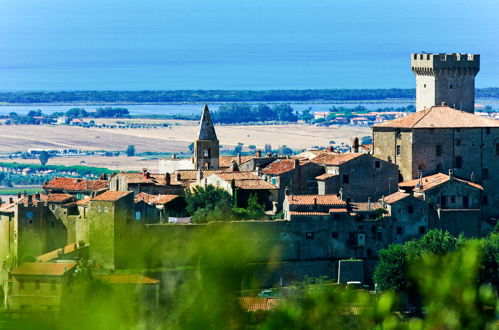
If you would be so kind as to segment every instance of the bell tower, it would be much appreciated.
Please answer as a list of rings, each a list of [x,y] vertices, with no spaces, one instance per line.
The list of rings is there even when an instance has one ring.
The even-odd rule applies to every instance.
[[[210,112],[207,105],[205,105],[203,111],[200,122],[198,139],[194,141],[194,155],[193,162],[196,170],[201,169],[205,170],[212,169],[218,169],[219,165],[219,142],[217,138],[213,123],[212,122]]]
[[[430,54],[425,53],[421,54],[411,54],[411,68],[416,77],[416,112],[434,106],[439,106],[444,103],[448,106],[454,109],[474,113],[475,85],[475,77],[478,73],[480,69],[480,55],[476,54],[463,54],[459,53],[449,54]]]

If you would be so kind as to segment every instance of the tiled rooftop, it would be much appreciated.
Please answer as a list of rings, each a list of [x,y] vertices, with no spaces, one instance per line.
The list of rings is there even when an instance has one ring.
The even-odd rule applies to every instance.
[[[271,190],[278,189],[277,187],[267,182],[261,178],[257,175],[251,172],[224,172],[220,173],[216,173],[216,175],[225,181],[230,182],[234,180],[236,187],[243,189],[258,189]]]
[[[426,191],[446,182],[450,181],[450,176],[442,173],[438,173],[436,174],[424,177],[420,180],[421,179],[416,179],[403,182],[399,183],[399,188],[407,188],[414,189],[420,191]],[[478,189],[483,190],[482,186],[476,183],[459,178],[454,176],[453,180],[463,183]],[[417,187],[420,183],[421,180],[421,187]]]
[[[49,262],[26,262],[11,272],[12,275],[34,275],[59,276],[63,275],[68,271],[75,267],[78,264],[75,262],[59,262],[55,263]]]
[[[290,171],[294,169],[295,167],[295,159],[277,159],[262,169],[262,173],[266,174],[275,175],[280,175]],[[298,160],[301,167],[302,166],[310,161],[302,160]]]
[[[337,176],[337,175],[329,173],[325,173],[321,175],[320,175],[314,178],[317,180],[321,180],[319,181],[326,180],[335,176]]]
[[[55,177],[45,184],[44,183],[43,189],[48,190],[54,189],[55,190],[62,190],[70,192],[77,192],[82,191],[87,192],[103,190],[108,188],[108,180],[88,180],[77,178],[71,178]]]
[[[60,193],[62,194],[56,194],[40,195],[40,199],[45,202],[54,203],[63,203],[67,202],[72,201],[76,198],[69,194]]]
[[[92,198],[91,201],[116,201],[128,195],[134,193],[131,191],[107,191],[102,194]]]
[[[391,204],[399,201],[411,195],[411,194],[398,191],[390,195],[384,197],[383,201],[388,204]]]
[[[328,205],[341,206],[345,206],[348,204],[344,201],[343,201],[336,195],[330,194],[332,195],[287,195],[287,199],[290,205]]]
[[[270,310],[276,307],[278,303],[278,299],[274,298],[256,297],[239,297],[239,303],[242,309],[247,312],[253,312],[259,310]]]
[[[466,112],[454,109],[447,106],[435,106],[430,108],[407,115],[407,116],[377,124],[373,126],[375,128],[380,127],[403,128],[464,128],[487,127],[499,127],[499,121],[494,119],[486,118]]]
[[[335,166],[343,164],[350,161],[354,159],[365,155],[366,154],[356,153],[324,153],[312,159],[312,162],[323,165]]]
[[[220,156],[219,159],[219,167],[223,168],[226,167],[230,167],[232,161],[238,162],[238,157],[236,156]],[[252,159],[257,158],[256,155],[247,155],[245,156],[241,156],[241,164],[242,164]]]
[[[135,284],[133,285],[142,284],[159,284],[160,282],[159,280],[137,274],[111,274],[107,275],[94,275],[94,278],[100,279],[111,284]]]
[[[140,201],[144,201],[146,203],[151,204],[162,205],[168,203],[173,200],[183,196],[177,195],[152,195],[142,192],[138,194],[137,194],[134,199],[136,203]]]

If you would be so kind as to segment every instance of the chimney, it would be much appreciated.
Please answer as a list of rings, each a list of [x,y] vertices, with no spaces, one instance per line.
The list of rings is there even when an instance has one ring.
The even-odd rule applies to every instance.
[[[385,197],[383,194],[381,199],[382,207],[385,207],[386,206],[385,201]]]
[[[173,153],[172,157],[173,159],[177,159],[177,154],[175,153]]]
[[[239,167],[237,163],[233,160],[231,162],[230,168],[231,172],[239,172]]]
[[[353,149],[354,153],[358,153],[359,151],[359,141],[358,137],[355,137],[354,141],[353,142]]]
[[[447,103],[446,102],[442,102],[441,105],[442,106],[447,106]]]
[[[35,196],[36,200],[40,200],[40,193],[36,193]]]
[[[372,210],[371,209],[371,197],[368,197],[368,211]]]
[[[294,162],[294,169],[299,169],[300,167],[300,163],[299,159],[295,159]]]
[[[167,186],[171,185],[171,177],[170,173],[166,173],[165,176],[165,185]]]
[[[27,195],[28,205],[31,205],[32,203],[32,195],[30,194],[31,195]]]
[[[327,149],[328,152],[333,152],[334,150],[332,146],[329,146]]]
[[[179,173],[177,173],[176,178],[176,179],[179,183],[181,180],[181,174]]]
[[[239,152],[237,155],[237,163],[238,165],[241,164],[242,160],[241,162],[241,155]]]
[[[13,199],[11,196],[9,199],[9,204],[13,204]]]
[[[471,182],[474,182],[475,176],[474,172],[471,172],[470,179]]]
[[[21,197],[21,192],[18,192],[17,197],[19,200]]]
[[[318,198],[314,197],[314,207],[318,206],[317,205],[317,199]]]
[[[449,180],[453,180],[454,179],[453,170],[454,169],[449,169]]]
[[[289,189],[286,185],[285,190],[285,195],[289,195],[290,193]]]
[[[26,189],[23,193],[24,197],[28,196],[27,195]]]
[[[261,176],[262,172],[261,173],[261,168],[258,164],[256,167],[256,174],[259,176]]]
[[[271,153],[266,153],[266,158],[271,158],[272,157]]]
[[[203,174],[204,174],[200,168],[197,171],[197,173],[196,180],[198,184],[200,184],[202,179],[203,179]]]
[[[256,152],[256,156],[257,158],[261,158],[262,154],[261,150],[259,148]]]

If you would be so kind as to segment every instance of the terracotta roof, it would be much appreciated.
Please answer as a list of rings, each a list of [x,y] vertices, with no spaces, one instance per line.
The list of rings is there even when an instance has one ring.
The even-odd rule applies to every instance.
[[[55,177],[45,184],[44,183],[43,189],[48,190],[54,189],[74,192],[83,191],[89,192],[96,191],[108,188],[108,180],[88,180],[77,178],[69,178]]]
[[[464,128],[487,127],[499,127],[499,122],[498,120],[486,118],[466,112],[454,109],[447,106],[435,106],[430,108],[410,114],[400,118],[374,125],[373,127],[412,128]]]
[[[0,205],[0,212],[5,213],[13,213],[15,211],[15,207],[16,203],[5,203]]]
[[[295,168],[295,159],[277,159],[262,169],[262,173],[266,174],[277,175],[283,174],[292,170]],[[310,161],[307,160],[297,160],[301,166],[302,166]]]
[[[261,178],[257,175],[251,172],[223,172],[221,173],[217,173],[213,174],[228,182],[234,180],[235,186],[242,189],[256,189],[271,190],[278,189],[277,187],[267,182]]]
[[[64,255],[66,255],[72,253],[85,247],[85,245],[78,246],[75,242],[71,244],[67,245],[63,248],[54,250],[39,256],[35,259],[39,262],[47,262],[58,259],[59,257],[59,250]]]
[[[342,206],[346,206],[347,204],[346,202],[341,200],[337,195],[329,194],[331,195],[288,195],[287,198],[289,204],[292,205],[329,205]]]
[[[391,204],[399,201],[409,196],[411,196],[411,194],[398,191],[390,195],[384,197],[383,201],[388,204]]]
[[[325,174],[320,175],[314,178],[317,180],[321,180],[319,181],[326,180],[335,176],[336,176],[338,175],[327,173],[323,173]]]
[[[254,297],[240,297],[239,299],[239,303],[241,307],[244,311],[251,312],[259,310],[269,310],[274,309],[277,305],[277,300],[276,298]]]
[[[236,156],[220,156],[219,159],[219,167],[230,167],[232,161],[238,162],[238,157]],[[241,164],[242,164],[252,159],[257,158],[257,156],[255,155],[248,155],[244,156],[241,156]]]
[[[94,275],[94,278],[100,279],[106,282],[113,284],[159,284],[160,282],[159,280],[137,274],[111,274],[107,275]]]
[[[181,195],[152,195],[142,192],[135,196],[134,200],[136,203],[140,201],[144,201],[145,203],[158,205],[162,205],[168,203],[173,200],[177,198],[182,197]]]
[[[446,182],[450,181],[450,176],[442,173],[438,173],[436,174],[424,177],[420,180],[421,179],[416,179],[403,182],[399,183],[399,188],[409,188],[414,189],[420,191],[426,191]],[[483,190],[482,186],[476,183],[462,179],[458,178],[454,176],[453,179],[458,182],[464,183],[468,185],[478,189]],[[417,188],[417,186],[421,180],[422,186]]]
[[[62,203],[75,200],[75,199],[76,198],[69,194],[62,193],[60,194],[52,194],[44,195],[46,194],[40,195],[40,199],[45,202],[54,203]]]
[[[128,195],[134,193],[131,191],[107,191],[102,194],[92,198],[91,201],[116,201]]]
[[[76,204],[76,205],[81,206],[85,206],[89,205],[89,204],[91,200],[91,198],[84,198],[82,199],[77,201]]]
[[[36,275],[59,276],[64,275],[68,271],[75,267],[78,264],[75,262],[60,262],[55,263],[49,262],[26,262],[11,272],[12,275]]]
[[[349,211],[345,208],[332,208],[327,212],[313,212],[315,211],[310,212],[306,211],[303,212],[299,211],[290,211],[289,214],[292,215],[302,215],[306,216],[311,215],[329,215],[332,213],[346,213]]]
[[[366,154],[356,153],[325,153],[315,157],[312,161],[312,162],[323,165],[332,165],[330,166],[340,165],[344,163],[348,162],[354,159],[365,155]]]

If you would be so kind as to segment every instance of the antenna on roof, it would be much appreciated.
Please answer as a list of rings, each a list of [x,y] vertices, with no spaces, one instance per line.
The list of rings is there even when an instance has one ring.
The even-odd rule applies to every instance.
[[[418,170],[418,180],[419,180],[415,187],[416,188],[421,189],[423,185],[423,181],[422,180],[423,176],[422,174],[422,170]]]

